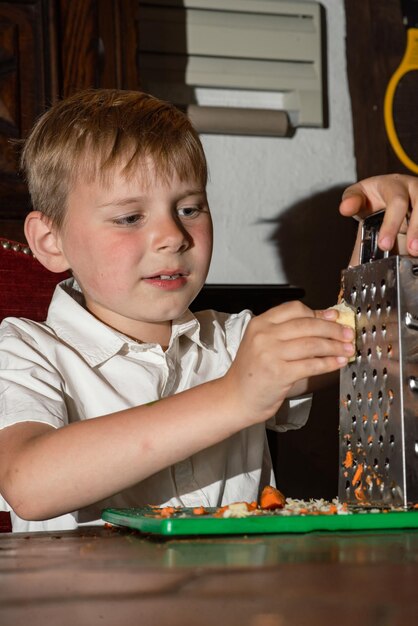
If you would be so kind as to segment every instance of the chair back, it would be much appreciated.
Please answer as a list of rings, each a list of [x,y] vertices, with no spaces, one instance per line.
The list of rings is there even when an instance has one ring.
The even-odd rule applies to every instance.
[[[43,267],[39,261],[35,258],[27,245],[0,237],[0,321],[6,317],[23,317],[38,321],[44,321],[53,292],[58,282],[70,276],[70,272],[54,273]]]

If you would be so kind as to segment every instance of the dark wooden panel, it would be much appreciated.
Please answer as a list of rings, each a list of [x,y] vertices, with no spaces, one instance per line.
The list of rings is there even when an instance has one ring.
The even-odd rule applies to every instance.
[[[399,160],[393,151],[388,141],[384,125],[383,110],[384,96],[389,79],[399,64],[405,48],[406,33],[402,21],[400,0],[356,0],[345,0],[347,39],[347,68],[352,107],[357,173],[359,179],[378,174],[394,172],[411,173]]]
[[[137,10],[138,2],[133,0],[60,0],[60,12],[59,27],[61,34],[62,83],[61,94],[66,96],[80,89],[91,87],[124,88],[137,89],[138,85],[136,54]]]
[[[28,206],[28,197],[25,185],[18,174],[18,150],[15,142],[25,136],[37,117],[43,110],[46,102],[50,100],[55,88],[55,66],[51,61],[51,42],[48,25],[51,18],[52,4],[46,0],[36,0],[24,2],[0,2],[0,217],[16,217],[25,213]]]
[[[136,58],[137,40],[138,0],[23,0],[11,2],[0,2],[0,226],[2,236],[13,236],[22,232],[22,222],[30,204],[26,186],[19,174],[19,141],[25,137],[38,116],[55,101],[80,89],[91,87],[112,87],[136,89],[139,85]]]

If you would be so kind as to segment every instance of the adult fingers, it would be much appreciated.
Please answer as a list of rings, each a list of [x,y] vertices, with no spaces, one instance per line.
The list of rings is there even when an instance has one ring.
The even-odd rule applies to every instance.
[[[340,211],[343,215],[363,218],[376,211],[386,209],[385,215],[380,231],[378,244],[381,249],[388,250],[393,248],[398,233],[406,232],[407,225],[406,218],[409,222],[407,243],[408,251],[412,254],[418,255],[418,178],[406,175],[393,174],[384,176],[378,176],[366,179],[347,188],[344,192],[340,206]]]

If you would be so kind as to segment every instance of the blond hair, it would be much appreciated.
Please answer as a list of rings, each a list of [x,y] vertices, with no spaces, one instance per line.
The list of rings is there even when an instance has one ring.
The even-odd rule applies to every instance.
[[[174,106],[142,92],[111,89],[89,89],[75,93],[70,97],[55,104],[39,119],[24,144],[21,160],[21,166],[26,175],[33,207],[49,218],[58,229],[64,222],[68,194],[75,181],[81,179],[90,182],[98,179],[105,185],[112,171],[118,166],[127,177],[141,170],[146,177],[147,161],[151,160],[158,176],[169,179],[175,172],[182,181],[192,177],[205,187],[207,182],[207,165],[201,141],[186,115]]]

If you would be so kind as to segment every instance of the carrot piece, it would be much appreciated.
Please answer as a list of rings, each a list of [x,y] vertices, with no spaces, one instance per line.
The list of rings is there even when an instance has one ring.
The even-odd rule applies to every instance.
[[[273,510],[285,507],[285,497],[279,490],[272,486],[267,486],[263,488],[260,498],[260,508],[264,510]]]
[[[162,518],[167,518],[171,517],[174,513],[175,512],[175,508],[171,506],[168,506],[161,508],[159,513]]]
[[[345,468],[349,468],[353,466],[353,454],[351,450],[348,450],[344,459],[343,464]]]
[[[207,514],[207,510],[202,506],[197,507],[193,508],[193,515],[199,516],[201,515],[205,515]]]
[[[361,480],[361,479],[363,472],[363,465],[361,464],[360,463],[357,467],[357,468],[352,479],[352,484],[354,485]]]
[[[360,484],[354,491],[355,496],[358,501],[363,502],[367,501],[367,497],[364,491],[364,490]]]

